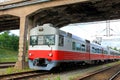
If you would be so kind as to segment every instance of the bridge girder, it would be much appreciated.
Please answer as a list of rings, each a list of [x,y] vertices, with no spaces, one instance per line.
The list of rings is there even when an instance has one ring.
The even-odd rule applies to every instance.
[[[38,18],[36,19],[36,23],[38,23],[34,25],[38,25],[37,24],[41,25],[45,23],[51,23],[57,27],[62,27],[71,23],[79,23],[86,22],[101,21],[106,20],[119,19],[120,17],[120,8],[119,10],[120,6],[120,1],[118,0],[89,0],[87,1],[86,1],[78,3],[70,4],[54,7],[47,8],[38,10],[33,13],[29,14],[29,18],[32,19]],[[19,17],[9,15],[5,16],[7,15],[1,15],[0,18],[0,31],[12,29],[19,29]]]
[[[59,28],[72,23],[81,23],[90,22],[99,21],[110,20],[119,19],[120,17],[120,9],[119,11],[120,5],[120,1],[118,0],[100,0],[93,2],[90,1],[79,3],[67,5],[55,7],[41,10],[32,14],[35,14],[30,17],[35,18],[37,18],[36,25],[38,24],[41,25],[45,23],[51,23],[57,27],[59,27]]]

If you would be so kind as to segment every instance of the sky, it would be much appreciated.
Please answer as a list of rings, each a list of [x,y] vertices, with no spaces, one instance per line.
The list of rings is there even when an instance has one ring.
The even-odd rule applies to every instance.
[[[92,40],[95,35],[97,35],[101,36],[106,34],[106,31],[103,30],[106,29],[106,24],[107,26],[106,22],[102,21],[100,22],[95,22],[83,23],[71,24],[65,27],[64,27],[60,29],[71,33],[83,38],[87,39]],[[115,35],[116,33],[116,35],[119,34],[120,34],[120,29],[119,24],[120,26],[120,21],[111,21],[110,24],[110,28],[112,29],[110,33]]]
[[[97,36],[97,37],[101,37],[102,35],[102,40],[101,44],[104,46],[107,46],[116,47],[120,48],[120,24],[120,20],[114,20],[110,21],[110,23],[106,23],[106,21],[95,22],[83,23],[71,24],[65,27],[61,28],[61,30],[72,33],[73,34],[82,38],[90,40],[91,42],[96,39],[96,34]],[[107,37],[103,35],[106,35],[106,31],[105,30],[107,25],[110,25],[110,29],[111,29],[110,33],[114,35],[116,36]],[[117,36],[118,34],[119,36]]]
[[[18,29],[16,30],[10,30],[11,35],[12,34],[16,34],[15,35],[19,36],[19,30]]]

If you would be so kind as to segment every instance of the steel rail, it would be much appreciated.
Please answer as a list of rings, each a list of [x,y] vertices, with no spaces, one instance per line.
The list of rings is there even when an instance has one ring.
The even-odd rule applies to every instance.
[[[34,71],[29,71],[16,73],[3,75],[0,75],[0,80],[4,79],[3,80],[5,79],[6,80],[16,80],[21,79],[28,78],[41,75],[49,74],[49,72],[42,71],[36,70]]]
[[[0,64],[15,64],[17,62],[0,62]]]
[[[15,62],[3,62],[1,63],[0,64],[0,68],[4,68],[13,67],[15,64]]]
[[[116,72],[111,78],[108,79],[110,80],[114,80],[117,76],[118,75],[120,74],[120,71]]]
[[[112,67],[108,67],[101,69],[100,69],[96,71],[91,73],[79,78],[78,80],[81,80],[94,75],[104,71],[109,69],[113,67],[112,65]]]

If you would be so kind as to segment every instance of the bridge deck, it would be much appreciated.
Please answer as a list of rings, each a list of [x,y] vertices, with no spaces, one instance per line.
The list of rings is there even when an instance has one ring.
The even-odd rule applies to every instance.
[[[38,21],[40,21],[39,25],[40,24],[48,23],[48,22],[53,24],[57,27],[61,27],[68,24],[73,23],[87,22],[98,21],[106,20],[119,19],[120,17],[120,0],[73,0],[68,0],[69,2],[62,5],[62,3],[60,5],[57,3],[59,5],[54,7],[49,7],[38,11],[33,13],[30,18],[39,17]],[[48,6],[48,4],[57,5],[54,3],[58,2],[63,2],[60,0],[19,0],[21,2],[17,2],[13,3],[14,2],[8,3],[0,4],[0,12],[6,13],[5,12],[5,11],[19,8],[20,7],[24,9],[23,5],[24,6],[31,7],[30,5],[34,6],[35,5],[41,4],[41,2],[47,3]],[[19,17],[8,15],[1,15],[0,18],[0,31],[1,31],[9,29],[19,29],[19,24],[20,20]],[[13,0],[13,1],[17,1],[18,0]],[[29,7],[30,11],[32,10]],[[74,3],[72,3],[72,1],[74,1]],[[64,3],[65,0],[63,0]],[[65,1],[67,2],[67,0]]]

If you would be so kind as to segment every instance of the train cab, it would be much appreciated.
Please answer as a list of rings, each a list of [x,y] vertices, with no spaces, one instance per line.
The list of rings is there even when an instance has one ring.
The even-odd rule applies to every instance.
[[[50,27],[53,25],[49,24],[45,24],[42,26],[38,26],[32,29],[31,28],[30,35],[30,43],[28,56],[29,60],[29,64],[30,68],[42,70],[49,70],[55,66],[58,64],[54,61],[58,58],[55,55],[57,49],[58,39],[57,41],[58,37],[58,29],[57,29],[53,27]]]

